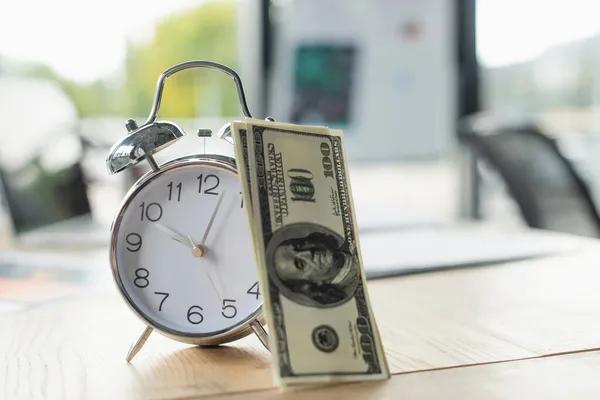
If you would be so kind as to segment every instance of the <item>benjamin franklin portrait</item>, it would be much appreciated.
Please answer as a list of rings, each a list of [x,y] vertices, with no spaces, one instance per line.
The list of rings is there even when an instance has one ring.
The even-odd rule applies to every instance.
[[[298,303],[307,305],[328,306],[336,305],[346,301],[353,295],[359,280],[359,266],[356,258],[342,238],[324,227],[306,224],[288,226],[285,233],[269,243],[269,265],[270,275],[276,277],[275,282],[279,287],[283,295]]]

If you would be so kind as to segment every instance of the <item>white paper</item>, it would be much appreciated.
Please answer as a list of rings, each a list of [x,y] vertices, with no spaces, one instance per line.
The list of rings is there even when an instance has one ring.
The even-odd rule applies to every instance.
[[[574,240],[565,240],[563,235],[533,231],[529,233],[501,232],[491,232],[465,228],[427,228],[425,229],[411,229],[395,231],[369,232],[360,235],[360,240],[365,270],[368,278],[405,274],[447,268],[508,261],[574,251],[579,247]]]

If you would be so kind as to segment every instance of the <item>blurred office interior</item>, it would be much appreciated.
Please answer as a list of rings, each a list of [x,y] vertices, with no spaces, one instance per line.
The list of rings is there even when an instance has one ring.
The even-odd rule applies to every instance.
[[[595,229],[579,230],[570,226],[586,216],[555,224],[535,213],[564,214],[568,202],[521,204],[516,185],[468,137],[498,135],[495,130],[534,125],[559,153],[536,156],[538,149],[533,147],[515,168],[547,171],[546,181],[533,180],[558,197],[580,192],[566,176],[550,171],[551,157],[583,183],[593,205],[581,205],[593,220],[600,195],[600,163],[593,157],[600,145],[600,27],[594,19],[599,6],[594,0],[504,0],[352,0],[180,0],[151,4],[137,0],[76,2],[69,0],[49,2],[30,0],[0,5],[0,167],[3,185],[2,231],[11,233],[9,240],[18,243],[40,229],[52,232],[55,223],[82,217],[107,228],[128,187],[144,172],[144,167],[111,177],[103,165],[109,146],[126,133],[124,122],[129,118],[143,120],[150,110],[157,77],[169,66],[195,58],[221,62],[240,71],[253,115],[291,122],[326,125],[344,130],[357,214],[368,224],[386,223],[402,227],[438,224],[466,220],[481,220],[500,226],[530,226],[595,235]],[[233,155],[231,146],[214,138],[202,139],[193,134],[200,128],[218,129],[223,123],[241,117],[234,86],[228,77],[213,72],[193,70],[170,79],[165,90],[160,117],[177,122],[189,133],[183,143],[160,153],[159,161],[190,153],[215,152]],[[554,186],[569,187],[557,195]],[[31,243],[46,243],[43,235]],[[99,236],[108,237],[107,229]]]
[[[0,399],[31,398],[155,399],[472,398],[598,398],[600,292],[597,285],[600,229],[600,68],[600,0],[0,0]],[[280,206],[273,220],[294,230],[274,229],[266,247],[267,261],[252,259],[243,229],[223,222],[237,211],[242,219],[249,202],[227,199],[217,215],[227,185],[214,192],[202,185],[212,174],[160,177],[157,198],[137,192],[111,234],[111,225],[129,189],[150,170],[147,160],[112,176],[105,164],[111,146],[127,136],[126,121],[133,118],[141,126],[151,112],[158,76],[168,68],[188,60],[210,60],[232,67],[240,74],[253,117],[343,129],[356,219],[341,217],[341,184],[326,206],[305,201],[311,222]],[[154,155],[158,165],[179,156],[210,153],[234,156],[233,146],[221,139],[197,135],[243,118],[234,83],[225,73],[192,68],[167,80],[158,119],[176,122],[186,133],[185,138]],[[381,357],[377,337],[380,333],[392,376],[390,382],[321,385],[360,378],[371,379]],[[174,180],[192,179],[190,203],[173,201],[158,224],[174,187],[187,186]],[[281,383],[312,379],[320,384],[298,390],[280,390]],[[264,293],[280,297],[264,307],[273,358],[261,323]],[[322,216],[332,207],[340,227],[337,233]],[[288,169],[288,187],[307,189]],[[236,291],[246,272],[255,284]],[[249,298],[256,309],[251,315],[242,310]],[[277,173],[278,205],[285,195]],[[357,268],[363,268],[367,282],[357,283]],[[150,206],[160,208],[160,217],[149,217]],[[348,221],[356,222],[357,230],[350,235]]]

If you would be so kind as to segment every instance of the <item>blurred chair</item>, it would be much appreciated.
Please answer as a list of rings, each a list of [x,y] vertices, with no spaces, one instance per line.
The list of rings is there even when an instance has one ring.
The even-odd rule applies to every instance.
[[[8,171],[0,166],[0,190],[4,195],[4,202],[16,234],[22,234],[29,231],[90,214],[91,210],[87,195],[87,186],[81,166],[78,162],[67,167],[54,171],[45,170],[38,161],[29,164],[16,171]]]
[[[476,129],[473,124],[464,123],[459,130],[459,137],[461,141],[477,159],[482,160],[498,172],[505,183],[508,191],[517,204],[525,221],[530,227],[588,236],[600,237],[600,218],[596,209],[589,189],[572,165],[561,153],[555,141],[542,133],[537,127],[525,125],[513,128]]]

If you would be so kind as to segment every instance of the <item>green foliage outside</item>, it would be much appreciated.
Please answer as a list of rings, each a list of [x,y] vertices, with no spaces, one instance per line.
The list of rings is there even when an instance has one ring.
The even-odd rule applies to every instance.
[[[157,26],[154,39],[151,43],[142,47],[130,47],[128,53],[125,84],[121,98],[123,102],[122,113],[129,115],[146,115],[149,111],[152,101],[158,76],[166,69],[180,62],[197,59],[216,61],[235,68],[237,56],[236,37],[236,5],[232,3],[219,2],[205,4],[198,8],[166,19]],[[168,80],[163,95],[160,114],[171,117],[189,117],[207,115],[236,115],[238,106],[235,87],[231,79],[218,71],[193,69],[179,73]]]
[[[207,2],[199,7],[173,15],[158,23],[151,41],[142,45],[129,44],[125,64],[125,77],[121,84],[115,84],[112,77],[103,78],[89,84],[80,84],[58,75],[45,66],[31,66],[25,73],[30,76],[49,78],[58,82],[72,99],[81,117],[112,115],[131,117],[146,116],[150,110],[158,77],[166,69],[180,62],[197,59],[209,60],[222,63],[235,69],[237,57],[236,36],[236,3],[220,2]],[[238,109],[237,94],[232,79],[218,71],[193,69],[179,73],[167,80],[161,104],[160,115],[167,117],[185,117],[227,115],[237,115]]]

